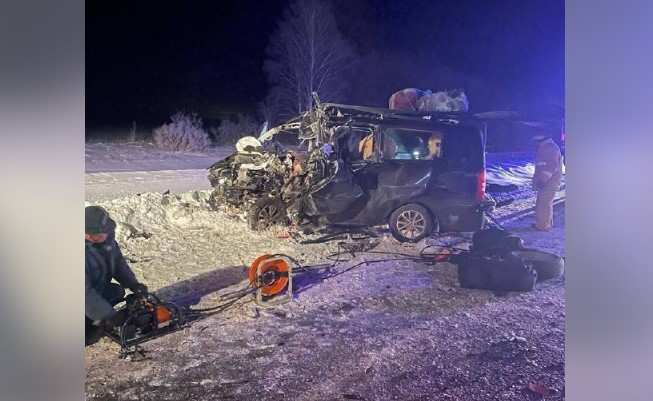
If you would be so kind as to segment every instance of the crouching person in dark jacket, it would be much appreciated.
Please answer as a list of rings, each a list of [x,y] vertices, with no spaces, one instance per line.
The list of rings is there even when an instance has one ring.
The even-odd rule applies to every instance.
[[[85,207],[85,313],[86,321],[85,336],[87,345],[97,340],[101,332],[101,328],[109,328],[122,325],[126,317],[112,308],[125,298],[125,287],[136,293],[147,293],[147,287],[138,282],[134,274],[126,262],[115,239],[115,223],[103,208],[96,206]],[[116,280],[120,284],[112,283],[112,279]]]

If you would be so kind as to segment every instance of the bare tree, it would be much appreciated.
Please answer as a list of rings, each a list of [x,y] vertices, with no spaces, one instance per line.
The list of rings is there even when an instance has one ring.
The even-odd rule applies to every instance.
[[[312,92],[315,91],[324,102],[339,100],[344,96],[347,86],[346,76],[354,61],[354,53],[352,47],[338,29],[331,5],[328,0],[294,0],[285,10],[283,16],[266,49],[267,59],[264,67],[272,87],[271,94],[278,103],[278,117],[289,117],[311,108],[313,103]]]

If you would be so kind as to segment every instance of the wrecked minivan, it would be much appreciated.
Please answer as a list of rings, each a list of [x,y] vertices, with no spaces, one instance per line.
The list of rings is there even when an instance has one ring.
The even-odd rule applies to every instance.
[[[258,138],[246,137],[239,140],[236,153],[212,165],[209,169],[209,179],[214,189],[211,198],[214,205],[228,204],[245,210],[250,229],[262,229],[274,224],[291,224],[301,227],[323,227],[331,225],[361,227],[387,225],[395,238],[403,242],[416,242],[434,232],[476,231],[484,225],[485,179],[485,124],[469,113],[426,113],[317,102],[315,108],[281,125],[267,131]],[[275,140],[283,135],[292,135],[302,146],[291,148]]]

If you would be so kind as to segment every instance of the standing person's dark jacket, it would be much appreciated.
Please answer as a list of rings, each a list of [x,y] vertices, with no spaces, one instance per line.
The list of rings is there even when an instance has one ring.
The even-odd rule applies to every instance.
[[[124,287],[134,290],[139,284],[134,274],[126,262],[115,239],[112,233],[104,243],[96,244],[86,241],[85,246],[85,316],[93,321],[100,321],[109,319],[115,312],[112,305],[105,295],[110,286],[111,280],[115,279]]]

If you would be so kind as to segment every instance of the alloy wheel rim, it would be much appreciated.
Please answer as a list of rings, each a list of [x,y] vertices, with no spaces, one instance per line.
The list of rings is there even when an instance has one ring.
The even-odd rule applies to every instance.
[[[397,229],[401,235],[405,237],[410,239],[414,239],[418,237],[424,233],[426,228],[426,220],[424,216],[420,213],[414,210],[407,210],[399,214],[397,221]]]
[[[278,208],[271,204],[267,205],[260,209],[259,214],[259,220],[258,218],[259,227],[266,228],[272,225],[274,221],[278,214]]]

